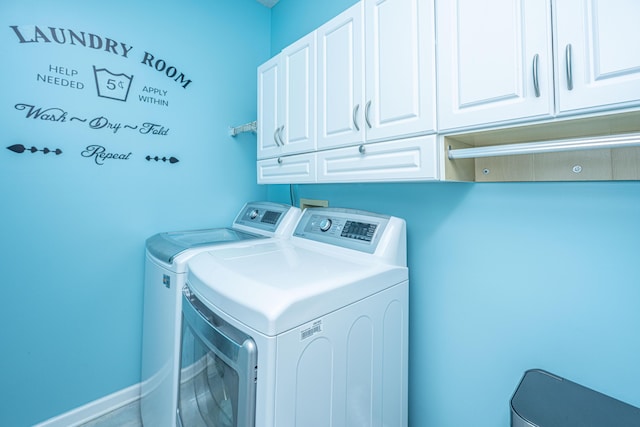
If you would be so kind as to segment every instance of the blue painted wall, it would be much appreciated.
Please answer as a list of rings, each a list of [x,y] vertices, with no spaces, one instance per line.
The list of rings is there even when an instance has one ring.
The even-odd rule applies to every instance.
[[[525,370],[540,367],[640,407],[640,329],[640,269],[638,261],[640,253],[640,183],[505,183],[480,184],[462,183],[313,185],[295,185],[297,197],[328,199],[331,205],[365,209],[399,216],[407,219],[410,278],[410,357],[409,414],[412,427],[509,426],[509,401]],[[334,15],[356,3],[352,0],[312,1],[282,0],[272,9],[272,54],[323,23],[328,13]],[[271,186],[269,190],[272,199],[288,201],[290,192],[287,186]]]
[[[140,382],[140,356],[145,238],[157,232],[228,224],[246,200],[266,198],[266,188],[256,185],[255,160],[255,136],[244,134],[234,139],[228,136],[228,127],[256,120],[256,67],[270,56],[270,11],[253,0],[214,1],[180,0],[137,2],[118,0],[103,3],[69,0],[64,2],[39,1],[4,1],[0,3],[0,143],[0,264],[2,268],[0,311],[0,426],[29,426]],[[93,67],[110,69],[117,87],[125,74],[132,78],[126,101],[103,96],[122,97],[127,94],[111,88],[107,77],[98,93]],[[55,42],[49,28],[53,26],[60,41],[73,30],[79,38],[84,31],[85,45]],[[158,133],[141,133],[145,123],[156,123]],[[62,154],[29,151],[31,147],[62,150]],[[104,147],[103,159],[92,154],[91,146]],[[145,52],[154,55],[153,67],[144,62]],[[158,103],[144,102],[144,96],[157,98]],[[101,127],[107,121],[122,128]],[[181,72],[186,78],[177,82],[173,79]],[[177,163],[153,159],[178,158]],[[107,153],[118,154],[119,159],[106,158]],[[108,49],[108,38],[118,43]],[[35,107],[42,113],[36,120]],[[152,87],[166,92],[154,93]]]

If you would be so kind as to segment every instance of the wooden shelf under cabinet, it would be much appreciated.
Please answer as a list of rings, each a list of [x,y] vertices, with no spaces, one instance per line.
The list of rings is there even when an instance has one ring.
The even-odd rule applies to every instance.
[[[480,132],[444,136],[444,153],[445,179],[449,181],[491,182],[538,181],[587,181],[640,180],[640,147],[632,147],[504,156],[449,160],[448,155],[449,149],[455,149],[552,140],[601,135],[611,135],[634,132],[640,132],[640,111],[627,113],[562,121]]]

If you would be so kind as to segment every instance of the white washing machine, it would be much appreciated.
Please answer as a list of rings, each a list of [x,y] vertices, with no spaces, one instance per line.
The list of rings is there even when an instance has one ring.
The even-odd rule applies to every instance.
[[[404,219],[347,209],[316,208],[304,210],[292,238],[258,245],[249,241],[226,247],[217,247],[197,255],[188,262],[187,282],[183,292],[183,324],[178,419],[182,426],[300,427],[407,426],[408,338],[408,270],[406,266],[406,229]]]
[[[244,205],[230,227],[199,230],[159,233],[147,239],[146,244],[142,362],[141,405],[141,416],[145,426],[160,427],[174,427],[176,423],[176,410],[177,406],[181,320],[182,288],[185,282],[187,261],[196,254],[221,245],[229,245],[243,241],[266,242],[273,238],[290,237],[300,215],[300,209],[286,205],[267,202],[252,202]]]

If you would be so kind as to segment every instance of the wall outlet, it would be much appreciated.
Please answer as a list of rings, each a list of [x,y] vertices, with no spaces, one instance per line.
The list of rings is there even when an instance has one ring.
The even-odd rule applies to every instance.
[[[301,198],[300,201],[300,208],[303,209],[317,207],[327,207],[330,205],[329,204],[328,200],[323,200],[311,199]]]

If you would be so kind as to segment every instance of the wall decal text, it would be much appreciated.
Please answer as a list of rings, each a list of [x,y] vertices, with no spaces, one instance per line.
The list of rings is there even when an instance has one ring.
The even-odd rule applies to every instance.
[[[46,44],[55,43],[63,45],[79,46],[105,52],[126,58],[131,58],[130,54],[133,50],[133,46],[102,36],[88,32],[62,28],[48,27],[40,27],[36,25],[28,25],[24,26],[12,25],[10,27],[16,36],[19,43],[24,44],[41,43]],[[140,63],[145,65],[163,74],[168,78],[179,84],[182,88],[186,89],[193,81],[189,78],[174,65],[169,65],[166,60],[158,58],[153,54],[145,51],[140,57]]]
[[[161,124],[149,122],[145,122],[140,125],[124,124],[118,122],[110,121],[107,117],[101,116],[90,119],[74,116],[70,116],[68,112],[58,107],[43,108],[30,104],[20,103],[15,105],[15,109],[21,111],[25,111],[25,119],[41,120],[61,123],[77,121],[84,123],[88,123],[89,128],[97,130],[105,129],[117,133],[120,129],[137,130],[141,134],[145,135],[168,136],[170,129],[165,127]]]
[[[83,31],[76,32],[72,30],[68,29],[49,27],[43,30],[39,26],[10,26],[17,36],[20,43],[50,43],[55,42],[59,44],[64,44],[77,45],[98,50],[104,50],[107,52],[122,56],[126,58],[133,47],[121,42],[115,41],[109,38],[104,38],[92,33],[87,34]]]
[[[180,95],[172,87],[175,83],[186,89],[194,85],[181,66],[162,55],[157,55],[147,50],[139,49],[117,37],[107,37],[96,31],[90,31],[54,26],[28,24],[24,25],[9,25],[5,29],[6,42],[13,41],[17,49],[28,57],[24,64],[33,67],[28,89],[42,95],[42,99],[31,99],[29,103],[19,99],[7,102],[13,105],[18,118],[61,125],[75,139],[84,135],[73,131],[79,129],[88,129],[98,131],[105,136],[112,135],[122,143],[131,143],[136,135],[149,143],[159,137],[174,138],[171,118],[165,115],[161,118],[140,116],[142,109],[169,109],[169,99]],[[95,141],[82,143],[73,150],[83,158],[98,166],[106,164],[120,164],[127,160],[142,161],[172,164],[179,163],[178,156],[135,153],[133,147],[110,147],[108,142]],[[38,148],[55,142],[30,141],[5,147],[15,154],[34,153],[61,155],[63,149],[68,152],[68,148]],[[58,55],[60,49],[70,49],[73,59]],[[65,91],[73,95],[69,98],[58,98],[57,94]],[[123,103],[134,103],[122,109]]]
[[[145,52],[142,62],[143,64],[147,64],[154,69],[159,72],[163,72],[168,78],[172,79],[180,84],[184,89],[191,83],[191,79],[186,79],[185,75],[181,72],[178,74],[177,68],[173,66],[167,66],[166,60],[159,59],[155,59],[154,55],[147,52]]]
[[[146,86],[143,87],[142,92],[151,94],[149,96],[145,95],[139,95],[139,101],[142,102],[154,104],[163,106],[168,107],[168,100],[164,99],[167,95],[167,90]]]
[[[50,84],[67,87],[80,90],[84,89],[84,83],[80,81],[72,80],[78,73],[78,71],[74,69],[70,69],[66,67],[58,66],[49,64],[49,72],[52,73],[61,75],[63,77],[49,74],[42,74],[38,73],[36,79],[38,81]]]
[[[95,164],[99,165],[103,165],[105,161],[110,160],[129,160],[132,153],[130,152],[127,154],[120,154],[111,152],[107,152],[106,147],[99,145],[90,145],[85,148],[81,153],[81,155],[86,158],[93,158]]]

